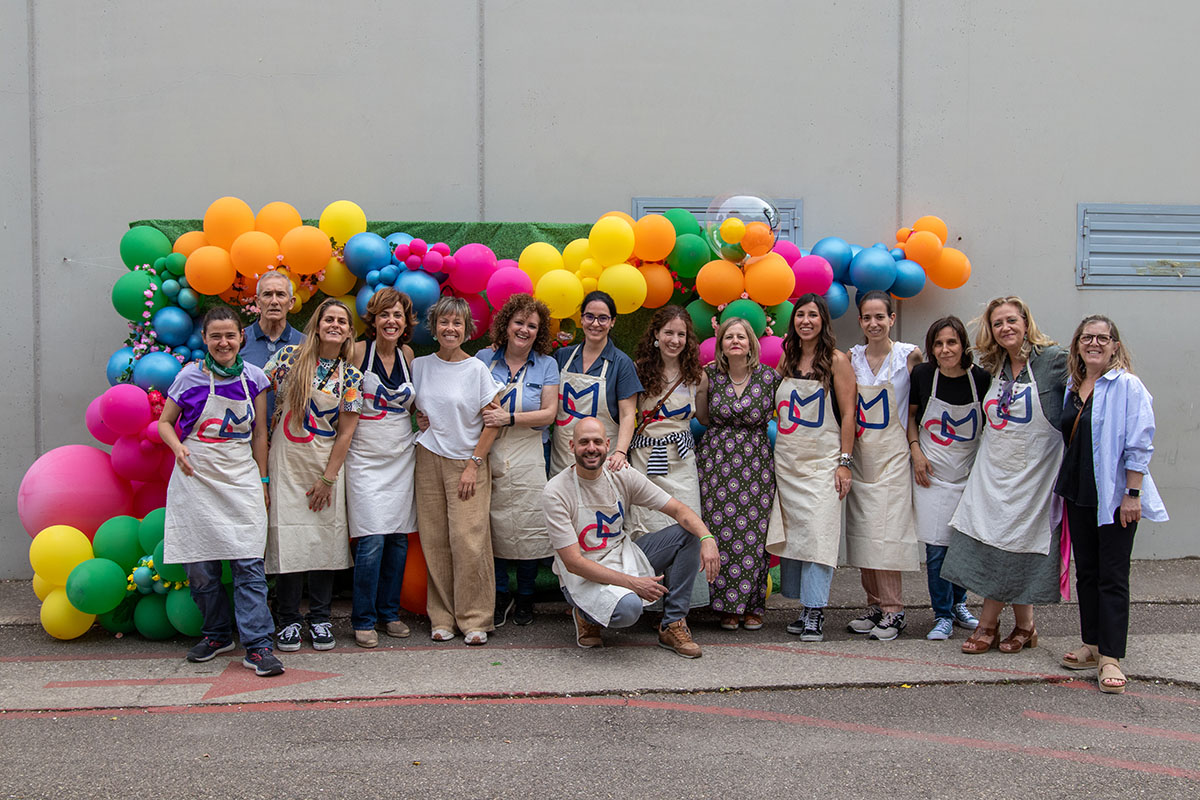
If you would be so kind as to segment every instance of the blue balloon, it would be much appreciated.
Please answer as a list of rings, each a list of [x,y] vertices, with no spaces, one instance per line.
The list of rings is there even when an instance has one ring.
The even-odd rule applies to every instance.
[[[198,330],[194,330],[192,334],[188,339],[186,343],[187,347],[191,350],[205,350],[205,345],[201,334]]]
[[[389,247],[389,249],[393,254],[391,257],[391,263],[398,266],[401,262],[395,258],[394,253],[395,248],[400,244],[408,244],[414,237],[406,233],[398,232],[388,236],[385,240]]]
[[[903,260],[907,257],[905,251],[901,248],[894,248],[889,251],[894,260],[898,262]]]
[[[356,298],[356,310],[360,319],[366,315],[367,306],[377,289],[372,286],[366,286],[358,291]]]
[[[374,287],[380,282],[380,277],[381,273],[380,270],[374,269],[366,273],[365,280],[368,285]]]
[[[915,262],[906,259],[896,262],[897,277],[889,290],[891,294],[903,298],[910,298],[916,296],[924,287],[926,280],[926,275],[923,268]]]
[[[778,430],[776,421],[773,419],[768,422],[767,431],[769,441],[769,445],[773,451],[775,446]]]
[[[395,288],[408,295],[413,304],[414,312],[419,319],[424,317],[425,313],[437,300],[441,294],[438,282],[432,275],[420,270],[410,271],[406,270],[399,275],[395,282]]]
[[[851,260],[863,249],[860,245],[850,245],[851,256]]]
[[[346,267],[357,277],[365,278],[368,272],[381,269],[391,263],[392,258],[391,249],[385,240],[377,234],[370,232],[362,232],[351,237],[344,247],[343,254]]]
[[[168,278],[162,282],[161,289],[164,295],[171,299],[176,298],[182,287],[178,281],[172,278]]]
[[[190,356],[190,360],[196,361],[203,360],[206,354],[206,351],[202,349],[192,349]]]
[[[844,282],[846,274],[853,256],[850,245],[844,240],[838,237],[825,237],[815,243],[812,247],[810,253],[825,258],[830,264],[834,272],[834,280]]]
[[[134,365],[133,372],[133,383],[148,392],[155,388],[165,393],[182,367],[178,360],[172,354],[160,351],[148,353],[140,358]]]
[[[379,282],[388,286],[392,286],[395,282],[401,271],[395,266],[390,265],[379,271]]]
[[[873,243],[872,247],[886,250],[890,249],[882,242],[878,242],[874,244]]]
[[[178,294],[177,301],[180,307],[188,311],[192,311],[198,307],[198,298],[194,291],[189,288],[182,288]]]
[[[843,284],[835,280],[831,285],[829,289],[824,295],[831,317],[835,319],[840,317],[845,314],[849,307],[850,303],[848,292]]]
[[[174,306],[166,306],[155,313],[152,319],[152,326],[159,342],[170,347],[176,347],[185,343],[193,333],[193,323],[191,318],[184,309]]]
[[[861,291],[878,290],[887,291],[897,279],[896,260],[885,250],[880,248],[872,247],[861,250],[853,259],[849,269],[849,279]]]
[[[181,346],[174,348],[172,352],[176,355],[181,357],[186,361],[191,360],[191,349],[185,345],[181,345]]]
[[[189,283],[184,275],[180,275],[176,277],[176,281],[180,284],[181,288],[189,288]]]
[[[707,430],[707,426],[703,425],[696,417],[692,417],[690,424],[691,431],[694,439],[698,442]]]
[[[105,371],[106,377],[109,383],[114,386],[121,381],[121,377],[133,362],[134,351],[131,347],[126,346],[115,351],[110,357],[106,365]]]
[[[418,346],[426,346],[434,344],[434,339],[426,323],[422,320],[414,328],[410,344]]]
[[[802,248],[800,251],[801,257],[805,257],[809,255],[811,255],[811,251]]]

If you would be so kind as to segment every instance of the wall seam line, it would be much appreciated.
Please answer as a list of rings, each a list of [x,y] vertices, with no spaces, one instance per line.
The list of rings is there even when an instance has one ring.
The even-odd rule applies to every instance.
[[[477,213],[479,222],[486,221],[486,184],[485,113],[486,104],[485,99],[485,20],[483,0],[477,0],[477,37],[478,45],[477,68],[477,178],[478,186]]]
[[[37,334],[40,318],[41,296],[41,256],[39,243],[40,217],[37,134],[37,101],[35,0],[26,0],[27,16],[28,110],[29,115],[30,163],[30,226],[32,270],[31,275],[32,326],[30,332],[33,354],[32,374],[34,452],[41,455],[43,449],[42,376],[42,350],[41,339]]]

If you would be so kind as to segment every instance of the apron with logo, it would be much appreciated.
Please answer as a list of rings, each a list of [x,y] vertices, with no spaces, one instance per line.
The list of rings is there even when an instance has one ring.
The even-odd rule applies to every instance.
[[[982,413],[974,380],[968,370],[967,377],[971,393],[971,403],[954,405],[938,399],[937,393],[940,370],[935,368],[931,392],[918,432],[920,449],[930,464],[929,487],[913,484],[913,500],[917,537],[921,543],[942,546],[949,546],[952,532],[949,521],[963,494],[981,439]]]
[[[552,440],[551,463],[551,476],[576,463],[569,445],[573,435],[574,426],[582,419],[594,416],[603,422],[611,447],[616,448],[619,426],[608,411],[606,388],[607,375],[611,362],[604,360],[599,377],[569,371],[570,365],[578,355],[582,360],[583,345],[577,345],[560,372],[560,394]]]
[[[528,560],[548,557],[554,554],[546,529],[542,495],[546,482],[542,431],[528,427],[510,426],[501,428],[490,452],[491,492],[490,514],[493,556],[505,559]],[[523,380],[528,368],[526,363],[501,391],[500,406],[511,413],[540,410],[540,403],[535,407],[526,407]]]

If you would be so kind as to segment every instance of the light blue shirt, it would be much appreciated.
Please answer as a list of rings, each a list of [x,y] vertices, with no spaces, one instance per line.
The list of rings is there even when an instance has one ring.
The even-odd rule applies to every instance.
[[[522,399],[521,404],[526,410],[540,409],[543,386],[550,385],[558,386],[560,382],[560,374],[556,360],[552,357],[531,352],[525,366],[521,382]],[[476,353],[476,357],[483,361],[489,368],[493,378],[507,387],[514,377],[505,359],[505,348],[494,350],[484,348]],[[534,429],[546,431],[548,426],[540,426]],[[517,410],[504,403],[505,408],[510,411]]]

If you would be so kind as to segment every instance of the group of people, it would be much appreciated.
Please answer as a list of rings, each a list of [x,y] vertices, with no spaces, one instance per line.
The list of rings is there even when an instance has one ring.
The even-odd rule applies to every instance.
[[[335,572],[353,565],[352,625],[358,646],[377,647],[377,628],[396,638],[411,634],[397,613],[409,535],[419,529],[428,572],[427,607],[433,640],[483,645],[496,626],[533,623],[537,568],[551,559],[582,647],[601,647],[603,629],[631,626],[648,607],[661,603],[660,645],[688,658],[702,655],[687,626],[689,609],[709,605],[726,630],[764,626],[769,553],[780,557],[781,593],[800,600],[804,610],[786,629],[806,641],[822,641],[833,571],[840,563],[859,568],[867,607],[848,630],[887,642],[906,628],[900,574],[918,570],[923,544],[934,623],[926,638],[949,639],[955,625],[971,629],[963,653],[1014,652],[1038,644],[1032,606],[1059,600],[1060,538],[1068,529],[1075,552],[1083,645],[1061,658],[1067,669],[1097,668],[1102,691],[1123,691],[1130,552],[1139,519],[1167,519],[1148,471],[1154,428],[1151,400],[1111,319],[1087,316],[1064,349],[1042,334],[1023,300],[1005,296],[988,303],[972,346],[962,320],[950,315],[929,326],[923,349],[890,338],[896,318],[890,294],[869,291],[857,298],[864,343],[839,351],[824,298],[810,293],[795,300],[778,369],[760,363],[757,337],[744,319],[728,318],[717,329],[715,361],[702,369],[692,319],[678,305],[659,308],[631,358],[611,341],[616,305],[603,291],[588,294],[581,307],[582,343],[551,352],[551,319],[545,304],[526,294],[513,295],[491,322],[491,345],[470,356],[462,347],[476,333],[467,301],[443,296],[427,312],[437,351],[416,359],[406,343],[417,324],[410,300],[391,287],[376,292],[366,310],[366,339],[356,343],[351,311],[336,299],[321,302],[301,336],[285,321],[292,287],[285,274],[268,273],[259,280],[260,320],[242,332],[229,309],[213,308],[201,324],[209,355],[179,372],[159,426],[178,462],[167,492],[166,559],[187,564],[192,593],[205,616],[204,638],[188,654],[203,662],[234,647],[229,599],[220,584],[220,560],[232,561],[237,626],[249,666],[264,676],[284,670],[271,649],[297,650],[306,632],[315,650],[334,647],[329,612]],[[276,631],[267,604],[266,574],[276,574]],[[1016,627],[1001,639],[999,613],[1011,603]],[[979,620],[966,607],[967,589],[985,598]],[[706,431],[694,441],[693,417]],[[306,587],[309,614],[299,614]]]

